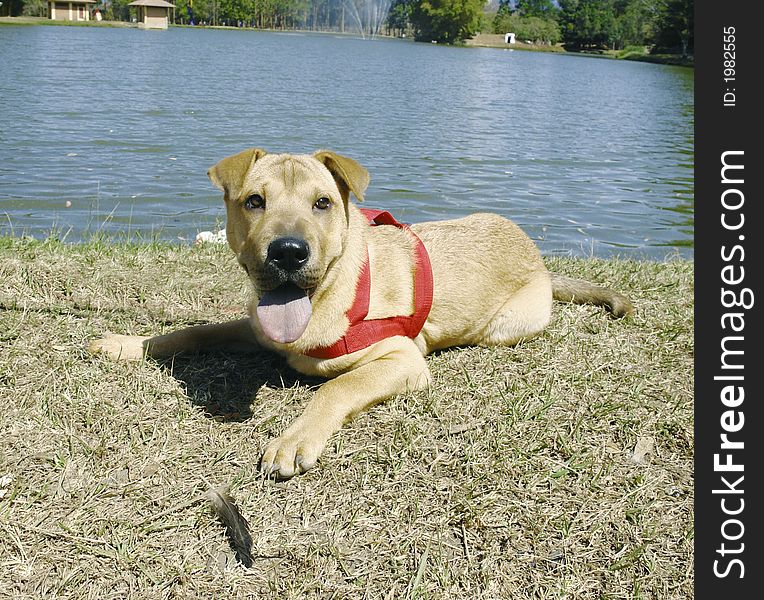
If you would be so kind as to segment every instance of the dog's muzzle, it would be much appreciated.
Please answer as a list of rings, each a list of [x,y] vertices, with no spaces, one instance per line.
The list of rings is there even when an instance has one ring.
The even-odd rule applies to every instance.
[[[261,268],[257,270],[256,286],[263,291],[272,290],[284,284],[293,284],[303,289],[309,289],[315,286],[316,273],[314,268],[310,266],[311,251],[307,242],[299,238],[293,237],[284,237],[276,239],[270,243],[267,249],[266,256]]]
[[[310,249],[308,245],[304,240],[293,237],[284,237],[275,240],[270,243],[267,250],[266,263],[266,268],[275,268],[286,273],[294,273],[303,267],[307,262],[310,256]]]
[[[260,279],[262,291],[256,312],[263,333],[274,342],[289,343],[298,339],[307,327],[312,314],[310,297],[315,289],[315,280],[316,270],[309,267],[310,247],[304,240],[294,237],[283,237],[272,241],[268,247]]]

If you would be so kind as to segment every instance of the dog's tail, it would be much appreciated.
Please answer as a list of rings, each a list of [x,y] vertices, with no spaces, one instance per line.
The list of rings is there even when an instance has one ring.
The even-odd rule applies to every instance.
[[[627,297],[615,291],[582,280],[551,273],[551,277],[554,299],[563,302],[571,302],[577,304],[591,304],[604,307],[616,318],[621,318],[633,314],[635,308]]]

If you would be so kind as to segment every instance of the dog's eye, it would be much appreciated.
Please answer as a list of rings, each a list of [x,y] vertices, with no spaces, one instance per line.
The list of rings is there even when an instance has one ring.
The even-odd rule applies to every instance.
[[[314,208],[321,210],[327,210],[331,205],[331,200],[326,197],[320,197],[314,204]]]
[[[245,208],[249,210],[260,209],[265,207],[265,199],[258,194],[252,194],[246,199],[244,204]]]

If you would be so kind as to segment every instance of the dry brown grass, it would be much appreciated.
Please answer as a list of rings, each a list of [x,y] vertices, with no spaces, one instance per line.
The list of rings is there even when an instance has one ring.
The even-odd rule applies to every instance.
[[[556,305],[553,323],[542,337],[514,348],[465,348],[442,352],[428,359],[435,379],[431,391],[400,396],[359,417],[331,440],[317,470],[280,484],[260,479],[256,465],[264,444],[298,414],[315,384],[290,371],[281,359],[267,354],[183,357],[164,365],[115,363],[85,354],[86,341],[105,331],[155,334],[191,323],[233,318],[243,313],[245,283],[226,249],[91,244],[78,246],[0,239],[0,598],[479,598],[692,598],[693,500],[692,263],[549,259],[554,270],[612,284],[633,296],[638,312],[632,320],[615,321],[591,307]],[[228,483],[253,531],[255,564],[249,571],[234,562],[222,529],[201,497],[208,487]]]

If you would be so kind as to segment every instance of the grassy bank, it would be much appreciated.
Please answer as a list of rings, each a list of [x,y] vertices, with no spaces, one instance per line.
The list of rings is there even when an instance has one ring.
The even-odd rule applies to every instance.
[[[18,17],[0,17],[0,25],[25,26],[43,25],[50,26],[98,27],[136,28],[138,24],[120,21],[99,21],[95,20],[83,21],[53,20],[46,17],[37,17],[22,16]]]
[[[564,49],[560,44],[548,45],[538,45],[517,40],[514,44],[509,44],[505,42],[505,37],[503,34],[479,33],[464,42],[466,46],[477,47],[498,48],[511,50],[532,51],[564,53]]]
[[[136,598],[431,598],[475,600],[493,598],[692,598],[693,498],[693,292],[692,263],[550,259],[553,270],[612,284],[630,295],[638,308],[635,318],[616,322],[595,308],[556,304],[552,326],[540,337],[515,348],[469,348],[449,350],[428,358],[435,379],[431,391],[400,396],[359,417],[333,438],[317,469],[283,484],[260,480],[256,464],[265,443],[297,415],[317,382],[296,376],[279,358],[264,353],[179,358],[168,363],[117,363],[85,354],[86,342],[104,331],[153,334],[190,324],[242,316],[247,293],[243,276],[226,248],[43,243],[0,239],[0,597]],[[255,564],[249,571],[234,563],[222,529],[200,497],[209,485],[229,484],[253,531]]]
[[[684,56],[672,54],[650,54],[646,47],[630,47],[626,49],[611,51],[607,50],[586,52],[568,52],[561,44],[551,45],[544,45],[528,44],[518,41],[514,44],[510,45],[505,42],[503,34],[493,34],[481,33],[466,41],[466,46],[495,48],[530,51],[552,52],[593,57],[619,59],[690,67],[694,67],[694,58],[690,56]]]

